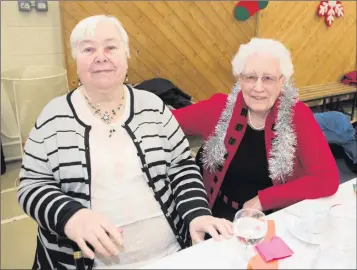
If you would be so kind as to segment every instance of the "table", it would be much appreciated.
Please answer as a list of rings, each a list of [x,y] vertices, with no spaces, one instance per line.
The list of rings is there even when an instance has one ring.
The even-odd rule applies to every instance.
[[[328,99],[330,103],[337,102],[336,106],[334,110],[337,110],[341,98],[348,96],[353,95],[352,107],[351,108],[351,113],[343,112],[350,116],[351,122],[355,121],[354,117],[355,105],[357,101],[357,88],[352,85],[347,85],[340,82],[331,83],[322,85],[315,85],[304,87],[299,88],[299,97],[303,102],[310,103],[316,101],[323,100],[322,107],[322,112],[324,112],[326,105]]]
[[[332,196],[315,200],[305,200],[276,212],[266,217],[275,221],[277,235],[281,237],[294,251],[294,255],[288,258],[279,261],[279,269],[311,269],[311,265],[318,254],[320,246],[306,243],[298,239],[287,230],[287,225],[299,219],[298,216],[313,208],[315,204],[325,204],[331,206],[335,204],[342,203],[356,204],[356,193],[353,189],[352,185],[356,183],[357,177],[347,182],[341,184],[336,194]],[[144,269],[246,269],[246,263],[240,259],[238,244],[240,245],[234,237],[230,239],[217,242],[211,239],[164,258],[156,262],[141,268]],[[355,236],[351,236],[352,241],[356,241]],[[343,230],[343,228],[338,228],[338,230]],[[354,225],[354,231],[357,229]],[[353,253],[356,254],[356,249]]]

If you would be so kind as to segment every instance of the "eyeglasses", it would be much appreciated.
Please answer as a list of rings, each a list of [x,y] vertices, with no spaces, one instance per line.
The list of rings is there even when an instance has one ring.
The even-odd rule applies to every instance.
[[[256,84],[256,83],[260,77],[261,79],[263,84],[266,85],[272,85],[276,83],[281,77],[282,79],[282,75],[279,77],[270,75],[258,76],[254,74],[241,74],[242,81],[247,84]]]

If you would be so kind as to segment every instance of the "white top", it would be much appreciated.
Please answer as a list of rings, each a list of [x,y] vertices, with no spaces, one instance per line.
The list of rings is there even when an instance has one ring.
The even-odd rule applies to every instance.
[[[267,216],[267,219],[275,220],[276,235],[282,238],[293,251],[295,253],[290,257],[280,260],[278,269],[356,269],[356,193],[351,186],[356,183],[356,178],[340,185],[338,192],[334,195],[329,197],[313,200],[306,200],[298,203]],[[241,252],[244,252],[244,247],[234,237],[230,239],[218,242],[211,239],[198,244],[142,268],[143,269],[247,269],[247,262],[242,259]],[[342,215],[340,210],[337,211],[342,217],[336,219],[331,217],[331,211],[328,211],[328,218],[332,226],[326,233],[325,231],[320,239],[316,239],[316,243],[310,242],[309,238],[305,238],[292,228],[304,218],[311,215],[313,212],[321,210],[322,205],[326,205],[329,209],[336,204],[340,204],[345,209],[349,209],[349,213],[345,213]]]
[[[93,115],[80,91],[74,94],[73,101],[80,118],[87,124],[92,126],[90,140],[90,156],[92,172],[92,188],[91,195],[92,209],[108,218],[111,222],[124,230],[124,247],[120,249],[120,255],[116,258],[105,259],[97,255],[95,261],[94,268],[116,269],[123,268],[137,268],[179,250],[180,247],[158,203],[154,197],[154,193],[148,185],[146,177],[141,168],[141,164],[134,143],[122,125],[129,116],[130,96],[128,91],[125,87],[127,101],[122,117],[116,122],[110,125],[106,124],[98,117]],[[109,132],[115,130],[109,138]]]

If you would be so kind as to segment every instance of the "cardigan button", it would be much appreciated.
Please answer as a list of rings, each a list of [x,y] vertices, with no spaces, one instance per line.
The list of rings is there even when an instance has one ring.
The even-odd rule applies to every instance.
[[[211,186],[210,193],[213,194],[214,190]]]
[[[214,178],[214,182],[216,185],[218,181],[218,177],[216,175]]]
[[[229,144],[232,145],[235,143],[236,139],[231,137],[229,140]]]
[[[236,131],[242,131],[243,127],[243,125],[241,124],[237,124],[235,128]]]
[[[246,117],[248,112],[249,111],[245,108],[242,108],[241,112],[241,116],[242,116]]]

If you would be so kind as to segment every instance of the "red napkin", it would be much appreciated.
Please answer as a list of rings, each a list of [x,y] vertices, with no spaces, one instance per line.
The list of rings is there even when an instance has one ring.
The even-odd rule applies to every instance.
[[[270,241],[264,242],[261,243],[256,246],[256,249],[265,262],[269,262],[273,260],[282,259],[288,257],[290,257],[294,253],[288,246],[280,237],[276,236],[273,236]]]

